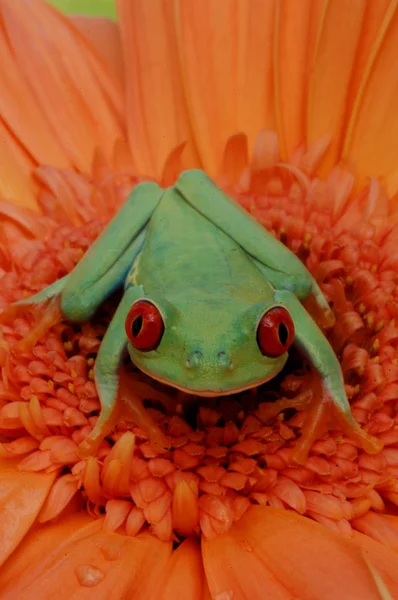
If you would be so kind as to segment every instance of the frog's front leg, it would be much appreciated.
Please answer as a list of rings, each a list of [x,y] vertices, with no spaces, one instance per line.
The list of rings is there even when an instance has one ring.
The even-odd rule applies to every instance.
[[[101,413],[92,432],[81,444],[79,448],[79,453],[82,457],[95,453],[102,440],[110,433],[122,416],[131,417],[135,424],[145,430],[154,449],[161,451],[166,448],[167,443],[162,433],[152,420],[142,403],[142,399],[134,391],[134,382],[130,380],[122,365],[126,352],[128,340],[125,329],[125,321],[132,304],[139,297],[143,295],[143,289],[135,287],[128,287],[125,292],[103,339],[94,367],[95,380],[101,404]]]
[[[308,413],[302,436],[295,448],[294,460],[299,463],[304,463],[314,441],[325,434],[327,430],[334,427],[340,428],[351,438],[369,453],[377,453],[382,449],[383,445],[378,439],[371,436],[361,429],[352,416],[349,403],[345,391],[343,378],[339,362],[333,350],[328,341],[293,293],[283,290],[274,292],[275,301],[286,307],[294,321],[295,327],[295,345],[305,354],[316,371],[312,379],[312,386],[293,400],[282,399],[268,405],[262,405],[259,410],[259,415],[263,420],[268,419],[287,408],[306,409]]]
[[[57,281],[34,296],[24,299],[9,306],[0,316],[0,324],[8,323],[21,313],[32,308],[38,315],[36,323],[26,337],[14,346],[13,350],[25,352],[34,346],[50,327],[64,318],[72,322],[83,322],[89,320],[95,313],[100,305],[119,287],[123,286],[125,278],[144,242],[146,233],[146,227],[164,191],[156,183],[145,183],[137,186],[132,192],[120,210],[93,244],[70,274]]]

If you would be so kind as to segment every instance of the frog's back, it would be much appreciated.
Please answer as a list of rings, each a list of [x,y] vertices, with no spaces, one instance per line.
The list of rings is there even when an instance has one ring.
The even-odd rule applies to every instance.
[[[134,285],[143,285],[145,293],[159,295],[172,301],[181,295],[186,296],[191,293],[213,296],[220,290],[227,295],[231,295],[245,302],[255,302],[272,298],[272,288],[240,246],[194,209],[172,188],[165,192],[150,221],[144,246],[131,271],[128,278]]]

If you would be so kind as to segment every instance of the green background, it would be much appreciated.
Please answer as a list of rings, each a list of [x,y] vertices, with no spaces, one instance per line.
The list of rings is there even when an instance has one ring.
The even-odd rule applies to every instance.
[[[47,0],[52,4],[67,13],[78,14],[76,13],[91,15],[101,15],[116,18],[115,0]]]

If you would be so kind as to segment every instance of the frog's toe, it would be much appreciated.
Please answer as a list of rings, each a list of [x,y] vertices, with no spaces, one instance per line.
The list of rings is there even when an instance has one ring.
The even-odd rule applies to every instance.
[[[99,447],[104,438],[100,436],[96,438],[89,437],[79,444],[78,451],[78,455],[81,459],[85,459],[89,457],[94,456],[97,454]]]
[[[383,442],[377,438],[369,434],[364,429],[363,430],[350,414],[350,419],[346,415],[337,413],[336,418],[336,422],[345,434],[369,454],[376,454],[382,450],[384,446]]]
[[[350,439],[356,444],[367,452],[373,454],[377,453],[383,449],[383,443],[363,430],[353,417],[350,411],[346,411],[335,401],[325,385],[321,377],[313,371],[310,384],[312,395],[307,407],[307,418],[302,430],[302,435],[296,446],[293,456],[293,460],[300,464],[305,463],[312,445],[315,441],[323,436],[330,430],[340,430]]]
[[[122,416],[120,403],[116,402],[114,406],[102,410],[95,424],[94,428],[85,440],[82,441],[79,446],[78,451],[79,456],[83,459],[97,454],[99,447],[103,441],[115,428]]]
[[[24,317],[29,313],[33,314],[35,322],[27,334],[13,346],[12,351],[17,354],[22,354],[30,351],[43,336],[55,325],[61,322],[63,316],[61,310],[61,304],[60,297],[57,296],[44,303],[40,304],[14,304],[8,307],[0,316],[0,324],[9,324],[19,317]]]
[[[22,314],[26,313],[26,307],[22,307],[15,304],[11,304],[5,309],[0,313],[0,325],[8,325],[12,323],[14,319],[15,319]]]
[[[15,319],[19,318],[23,318],[33,313],[40,306],[35,303],[29,303],[24,301],[23,303],[16,302],[11,304],[4,309],[0,314],[0,325],[11,325]]]
[[[134,379],[130,380],[130,386],[127,385],[127,379],[121,378],[119,391],[123,405],[123,414],[137,426],[145,432],[154,452],[161,454],[165,452],[169,449],[169,444],[165,436],[148,411],[143,404],[143,398],[134,392]]]
[[[145,432],[151,445],[153,450],[157,453],[164,453],[169,449],[169,445],[165,436],[143,404],[144,397],[137,391],[135,378],[121,368],[119,384],[119,395],[121,402],[120,406],[124,416]]]

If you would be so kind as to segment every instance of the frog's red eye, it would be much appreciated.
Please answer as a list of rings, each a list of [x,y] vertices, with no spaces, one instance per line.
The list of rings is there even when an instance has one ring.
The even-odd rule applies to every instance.
[[[267,356],[273,358],[280,356],[286,352],[294,340],[294,323],[288,311],[282,307],[276,307],[271,309],[263,315],[257,329],[257,343],[262,353]]]
[[[133,304],[126,318],[125,327],[128,338],[132,345],[137,349],[143,351],[150,351],[156,349],[162,338],[164,331],[164,322],[159,310],[154,304],[146,300],[140,300]]]

